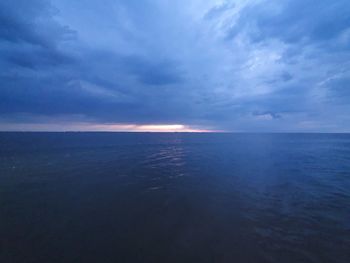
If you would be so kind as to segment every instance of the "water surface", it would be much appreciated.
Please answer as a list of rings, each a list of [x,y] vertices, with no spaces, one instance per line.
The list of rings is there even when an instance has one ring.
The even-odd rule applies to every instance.
[[[189,134],[183,133],[161,134],[139,133],[0,133],[0,262],[18,263],[59,262],[177,262],[287,262],[350,263],[350,134]]]

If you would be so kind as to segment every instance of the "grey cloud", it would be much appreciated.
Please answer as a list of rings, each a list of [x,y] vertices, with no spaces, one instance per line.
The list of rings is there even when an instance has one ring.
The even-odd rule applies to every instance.
[[[204,19],[213,19],[222,16],[223,13],[232,9],[236,7],[235,3],[225,2],[220,5],[214,7],[207,11],[205,15],[204,14]]]
[[[141,83],[148,85],[159,85],[176,84],[181,82],[182,78],[181,73],[176,63],[169,61],[164,60],[160,61],[156,61],[148,60],[144,58],[135,56],[130,56],[123,58],[123,64],[131,74],[135,75]]]
[[[288,43],[304,43],[329,41],[335,38],[350,26],[350,17],[349,13],[350,5],[348,1],[344,0],[333,1],[329,0],[322,1],[312,0],[300,1],[286,0],[280,1],[263,1],[254,5],[249,5],[242,10],[238,21],[228,32],[228,38],[230,39],[240,33],[246,34],[255,42],[259,42],[273,38],[276,38]]]
[[[267,112],[254,111],[253,114],[255,116],[269,116],[273,119],[278,119],[282,118],[282,115],[278,113],[272,112],[267,111]]]

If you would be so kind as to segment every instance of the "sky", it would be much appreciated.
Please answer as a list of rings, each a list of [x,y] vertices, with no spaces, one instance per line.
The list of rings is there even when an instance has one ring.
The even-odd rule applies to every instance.
[[[110,131],[190,131],[265,132],[350,132],[350,0],[160,0],[106,0],[102,1],[82,0],[0,0],[0,130],[67,131],[105,130]]]

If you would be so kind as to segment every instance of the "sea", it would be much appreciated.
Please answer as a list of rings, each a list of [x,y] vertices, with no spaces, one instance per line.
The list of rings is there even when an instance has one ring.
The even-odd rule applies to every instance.
[[[82,132],[52,133],[2,132],[0,136],[0,263],[75,263],[182,262],[303,263],[350,263],[350,134],[281,134],[213,133],[89,133]]]

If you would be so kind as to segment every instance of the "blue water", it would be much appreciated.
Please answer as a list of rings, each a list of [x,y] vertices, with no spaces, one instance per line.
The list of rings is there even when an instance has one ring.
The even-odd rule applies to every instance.
[[[350,135],[340,134],[184,134],[180,133],[164,134],[136,133],[0,133],[0,262],[8,263],[103,262],[276,262],[287,262],[350,263]]]

